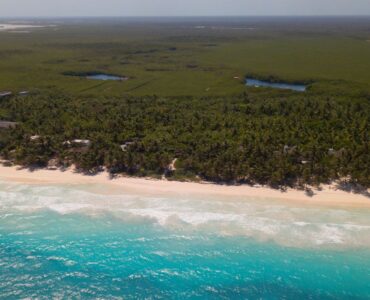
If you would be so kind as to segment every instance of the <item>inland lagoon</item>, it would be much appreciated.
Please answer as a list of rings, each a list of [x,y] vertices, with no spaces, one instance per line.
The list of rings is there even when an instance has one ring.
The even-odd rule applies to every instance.
[[[68,72],[64,72],[63,75],[66,76],[78,77],[81,78],[93,80],[110,81],[124,81],[128,80],[128,77],[110,74],[103,73],[97,72],[78,72],[70,71]]]
[[[110,80],[117,81],[123,81],[128,79],[126,77],[122,77],[114,75],[104,74],[92,74],[94,75],[90,75],[86,76],[87,79],[100,80],[106,81]]]
[[[267,87],[277,89],[282,89],[291,90],[299,92],[303,92],[306,91],[307,87],[305,84],[290,83],[280,82],[273,82],[255,79],[256,78],[246,78],[246,84],[247,86],[256,87]]]

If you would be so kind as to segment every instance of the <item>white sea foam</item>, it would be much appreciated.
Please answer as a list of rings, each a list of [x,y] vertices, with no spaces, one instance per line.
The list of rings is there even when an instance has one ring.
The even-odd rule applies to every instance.
[[[262,201],[250,198],[223,199],[214,197],[200,197],[182,195],[176,198],[172,197],[125,194],[119,195],[107,195],[92,193],[83,188],[55,186],[32,186],[2,183],[0,187],[0,223],[12,218],[16,214],[24,214],[24,222],[31,223],[40,211],[51,211],[60,215],[77,214],[92,216],[105,216],[109,214],[116,219],[125,222],[150,222],[171,230],[179,236],[187,236],[188,231],[198,230],[206,233],[233,236],[243,236],[264,241],[273,241],[284,245],[298,247],[323,247],[327,246],[356,247],[370,247],[370,240],[364,237],[370,236],[370,211],[366,209],[359,210],[353,209],[316,208],[311,206],[303,206],[295,203],[285,204],[275,201]],[[33,232],[23,224],[16,224],[24,235]]]

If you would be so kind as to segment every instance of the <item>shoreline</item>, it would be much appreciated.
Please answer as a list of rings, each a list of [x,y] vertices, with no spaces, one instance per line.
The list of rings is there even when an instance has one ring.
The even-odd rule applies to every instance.
[[[236,185],[222,185],[205,182],[198,183],[192,182],[183,182],[121,176],[112,179],[107,172],[102,172],[95,175],[86,175],[77,172],[71,168],[64,170],[55,170],[43,169],[31,170],[17,166],[6,166],[0,165],[0,180],[17,183],[44,185],[50,184],[57,185],[110,185],[109,195],[128,191],[141,194],[153,194],[158,195],[162,194],[187,195],[207,195],[237,197],[248,197],[264,199],[279,200],[290,202],[300,202],[304,204],[322,205],[350,207],[365,207],[370,208],[370,198],[362,194],[358,194],[337,189],[334,185],[323,185],[320,190],[314,189],[313,195],[309,195],[304,191],[290,188],[284,191],[262,186]]]

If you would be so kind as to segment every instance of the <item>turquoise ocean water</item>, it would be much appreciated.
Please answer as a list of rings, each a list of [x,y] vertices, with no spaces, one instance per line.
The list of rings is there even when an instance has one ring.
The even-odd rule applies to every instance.
[[[116,195],[103,194],[107,187],[71,186],[35,186],[1,182],[0,187],[0,299],[21,299],[25,298],[52,299],[238,299],[370,299],[370,209],[317,207],[268,199],[207,197],[182,194],[153,196],[126,191]]]

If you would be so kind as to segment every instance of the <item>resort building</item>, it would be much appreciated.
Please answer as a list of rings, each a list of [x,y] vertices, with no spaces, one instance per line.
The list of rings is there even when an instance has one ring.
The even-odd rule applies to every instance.
[[[0,121],[0,129],[7,129],[16,127],[17,123],[17,122],[4,121]]]

